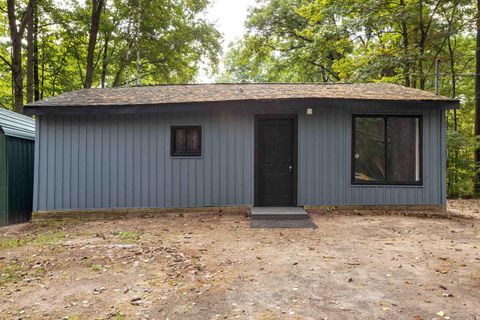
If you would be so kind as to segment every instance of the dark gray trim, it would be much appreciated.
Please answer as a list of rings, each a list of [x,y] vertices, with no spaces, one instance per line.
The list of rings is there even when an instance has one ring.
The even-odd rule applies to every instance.
[[[59,114],[65,115],[84,114],[111,114],[134,113],[154,113],[167,112],[182,109],[193,109],[215,107],[245,108],[250,107],[273,107],[284,106],[287,104],[294,104],[298,106],[308,107],[322,105],[328,105],[334,107],[350,106],[359,107],[385,107],[386,105],[393,107],[397,107],[401,106],[405,107],[445,109],[459,109],[459,100],[381,100],[316,98],[296,98],[294,99],[251,100],[212,101],[183,103],[173,103],[150,105],[123,105],[120,103],[116,105],[78,106],[30,106],[28,105],[24,107],[24,113],[28,115],[36,115]]]

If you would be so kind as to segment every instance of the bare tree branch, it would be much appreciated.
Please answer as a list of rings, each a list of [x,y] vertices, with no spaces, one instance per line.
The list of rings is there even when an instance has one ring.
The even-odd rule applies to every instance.
[[[10,62],[11,61],[9,61],[4,57],[2,56],[4,55],[0,55],[0,59],[3,61],[11,68],[12,66]]]

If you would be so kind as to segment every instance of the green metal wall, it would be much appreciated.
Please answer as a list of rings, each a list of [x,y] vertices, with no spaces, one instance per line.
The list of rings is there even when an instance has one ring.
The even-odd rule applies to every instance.
[[[33,175],[34,153],[34,141],[30,140],[2,135],[0,135],[0,225],[4,225],[18,223],[27,221],[31,218],[33,194]]]
[[[6,136],[0,133],[0,226],[7,225],[8,223],[8,203],[7,170],[6,144]]]

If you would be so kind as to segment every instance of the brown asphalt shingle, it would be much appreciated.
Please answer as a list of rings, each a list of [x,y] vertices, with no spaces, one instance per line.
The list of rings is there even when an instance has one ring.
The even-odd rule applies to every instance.
[[[319,99],[385,100],[422,101],[452,101],[451,99],[421,90],[388,83],[334,84],[293,83],[289,84],[275,83],[260,83],[258,84],[203,84],[181,85],[167,85],[132,87],[103,88],[85,89],[66,93],[29,104],[28,107],[45,106],[101,106],[171,104],[222,101],[260,100],[291,99],[300,99],[304,98]]]

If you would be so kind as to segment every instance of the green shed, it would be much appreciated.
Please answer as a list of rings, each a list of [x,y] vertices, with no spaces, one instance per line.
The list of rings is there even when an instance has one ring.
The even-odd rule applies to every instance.
[[[4,109],[0,109],[0,226],[29,221],[31,217],[33,197],[33,178],[34,156],[35,130],[35,122],[32,118]]]

